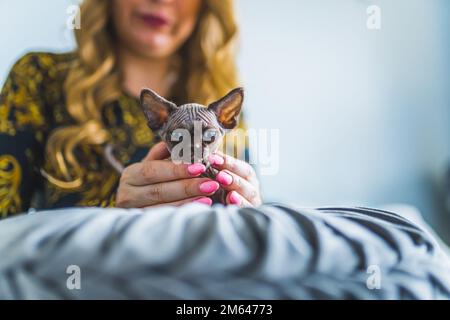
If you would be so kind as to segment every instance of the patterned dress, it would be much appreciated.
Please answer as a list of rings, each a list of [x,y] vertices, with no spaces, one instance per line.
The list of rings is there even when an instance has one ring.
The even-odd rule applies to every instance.
[[[75,149],[75,154],[83,168],[83,184],[77,189],[62,189],[50,182],[42,176],[41,169],[51,175],[55,175],[55,171],[45,157],[46,141],[52,131],[59,127],[75,124],[67,110],[63,86],[70,66],[76,57],[74,53],[57,54],[47,53],[29,53],[16,62],[9,74],[0,95],[0,218],[26,211],[30,208],[43,209],[77,206],[114,206],[115,194],[120,176],[103,157],[104,146],[81,145]],[[117,100],[101,107],[102,121],[109,132],[114,146],[114,156],[125,166],[141,160],[147,153],[149,149],[157,140],[147,125],[146,120],[140,108],[138,99],[123,93]]]

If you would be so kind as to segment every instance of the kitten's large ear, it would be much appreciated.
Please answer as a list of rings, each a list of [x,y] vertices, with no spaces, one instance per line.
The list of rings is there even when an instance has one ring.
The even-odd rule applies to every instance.
[[[140,103],[148,122],[148,126],[150,127],[152,131],[157,132],[167,121],[169,116],[177,107],[175,104],[163,98],[153,91],[149,89],[142,89],[140,97]]]
[[[244,88],[236,88],[229,92],[229,93],[219,100],[210,104],[208,107],[208,109],[214,112],[217,116],[218,121],[222,127],[228,129],[232,129],[237,126],[238,120],[243,102],[244,96]]]

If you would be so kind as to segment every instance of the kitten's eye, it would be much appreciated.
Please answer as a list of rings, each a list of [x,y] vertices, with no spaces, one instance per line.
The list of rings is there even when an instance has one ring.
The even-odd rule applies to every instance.
[[[203,140],[207,142],[214,142],[218,135],[218,133],[217,131],[213,129],[208,129],[210,130],[206,130],[203,135]]]
[[[182,136],[183,137],[181,132],[177,131],[173,131],[171,134],[171,141],[178,141],[182,140]]]

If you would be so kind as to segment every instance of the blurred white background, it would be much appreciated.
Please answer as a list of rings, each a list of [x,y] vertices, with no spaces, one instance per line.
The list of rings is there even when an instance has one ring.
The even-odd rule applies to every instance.
[[[450,161],[450,0],[281,0],[236,0],[241,28],[241,46],[239,62],[242,78],[247,91],[245,110],[250,128],[280,129],[279,174],[261,177],[265,200],[284,202],[307,206],[340,205],[361,205],[378,207],[388,203],[408,203],[420,209],[424,216],[446,239],[450,239],[450,214],[445,212],[441,185],[444,172]],[[73,48],[73,39],[66,27],[67,7],[77,1],[61,0],[0,0],[0,10],[3,14],[0,24],[0,84],[4,81],[8,70],[19,56],[29,51],[65,51]],[[365,26],[368,18],[366,10],[371,4],[381,7],[381,30],[370,30]]]

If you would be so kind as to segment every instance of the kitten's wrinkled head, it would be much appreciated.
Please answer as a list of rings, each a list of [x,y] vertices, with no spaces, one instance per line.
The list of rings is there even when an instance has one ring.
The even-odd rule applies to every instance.
[[[148,121],[148,125],[154,133],[158,134],[167,145],[173,160],[180,160],[183,162],[203,162],[208,156],[217,150],[226,131],[233,129],[237,126],[243,102],[243,88],[236,88],[220,99],[207,106],[192,103],[179,106],[165,99],[150,89],[143,89],[141,92],[141,106]]]

